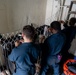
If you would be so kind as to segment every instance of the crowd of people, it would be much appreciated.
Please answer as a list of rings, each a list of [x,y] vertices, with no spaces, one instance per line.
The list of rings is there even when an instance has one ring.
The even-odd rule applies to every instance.
[[[42,27],[41,25],[41,28],[36,28],[36,30],[33,26],[29,25],[24,26],[20,37],[18,36],[14,37],[13,35],[10,40],[10,38],[9,38],[5,41],[10,47],[8,47],[7,46],[8,51],[10,50],[9,54],[7,56],[8,60],[12,62],[15,66],[14,70],[13,75],[48,75],[48,71],[50,71],[50,74],[56,75],[60,75],[64,74],[65,75],[65,73],[63,73],[63,65],[68,59],[72,59],[75,57],[67,51],[70,49],[72,40],[75,38],[76,34],[76,25],[75,27],[76,22],[76,18],[74,17],[73,17],[68,21],[70,22],[66,23],[62,21],[53,21],[50,25],[50,26],[45,25]],[[62,31],[61,28],[61,24],[62,22],[65,28]],[[47,37],[45,34],[44,36],[46,29],[47,31]],[[3,41],[0,42],[3,46],[4,45]],[[9,43],[12,43],[13,46],[11,46],[12,45]],[[10,41],[13,40],[13,42]],[[0,39],[3,40],[5,39]],[[9,48],[11,47],[12,47],[13,48]],[[43,36],[40,36],[41,35]]]

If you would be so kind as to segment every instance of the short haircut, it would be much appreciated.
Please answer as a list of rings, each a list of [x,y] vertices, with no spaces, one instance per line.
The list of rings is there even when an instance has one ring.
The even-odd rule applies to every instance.
[[[29,25],[27,25],[23,27],[23,33],[28,39],[32,39],[33,41],[35,34],[35,28]]]
[[[56,30],[61,30],[61,26],[60,22],[56,21],[53,21],[50,25],[50,27]]]
[[[74,26],[76,22],[76,18],[75,17],[71,17],[73,18],[70,18],[69,24],[72,26]]]

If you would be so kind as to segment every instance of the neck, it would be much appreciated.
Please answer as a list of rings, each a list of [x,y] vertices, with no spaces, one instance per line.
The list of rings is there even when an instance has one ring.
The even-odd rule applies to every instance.
[[[32,41],[32,40],[25,38],[24,39],[24,43],[31,43]]]
[[[57,30],[53,30],[53,34],[55,34],[59,32]]]

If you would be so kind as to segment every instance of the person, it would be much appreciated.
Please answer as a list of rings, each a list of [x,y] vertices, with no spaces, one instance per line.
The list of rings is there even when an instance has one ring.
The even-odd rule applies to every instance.
[[[39,52],[38,50],[40,49],[33,43],[34,38],[33,40],[35,34],[35,30],[34,27],[30,26],[31,25],[27,25],[23,27],[22,38],[23,36],[24,42],[25,43],[23,43],[19,46],[13,49],[11,53],[8,58],[9,58],[9,60],[15,63],[16,67],[14,72],[13,75],[34,75],[35,68],[35,64],[37,61],[38,56]]]
[[[44,48],[42,54],[43,55],[42,58],[42,66],[41,75],[47,75],[47,72],[49,68],[51,68],[52,65],[54,73],[53,75],[59,75],[59,63],[61,59],[61,57],[60,52],[64,44],[65,40],[65,36],[62,32],[61,34],[61,25],[58,21],[54,21],[50,24],[50,28],[52,35],[47,38],[44,42]]]
[[[73,18],[70,18],[69,23],[69,27],[67,24],[67,28],[66,26],[62,31],[65,35],[66,37],[66,41],[64,46],[62,50],[62,53],[63,57],[61,61],[62,61],[62,65],[66,60],[73,58],[73,55],[68,52],[71,46],[71,44],[74,38],[75,38],[76,32],[76,28],[75,24],[76,22],[76,18],[75,17],[71,17]],[[65,57],[65,55],[66,55],[66,56]]]

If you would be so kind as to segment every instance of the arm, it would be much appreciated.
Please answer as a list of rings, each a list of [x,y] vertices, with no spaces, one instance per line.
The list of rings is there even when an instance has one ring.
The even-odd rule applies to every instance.
[[[16,59],[15,54],[15,49],[13,49],[11,53],[8,57],[8,58],[10,61],[15,62]]]

